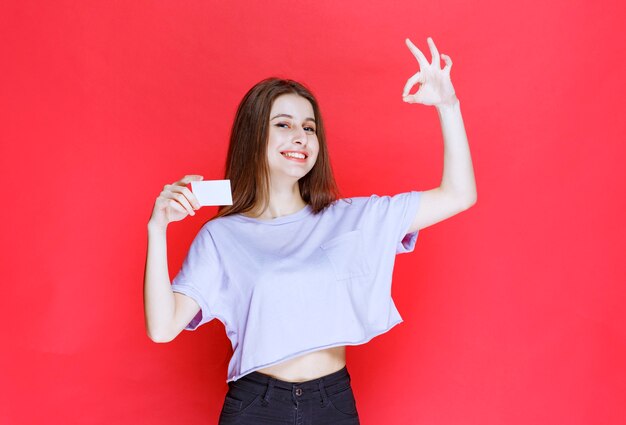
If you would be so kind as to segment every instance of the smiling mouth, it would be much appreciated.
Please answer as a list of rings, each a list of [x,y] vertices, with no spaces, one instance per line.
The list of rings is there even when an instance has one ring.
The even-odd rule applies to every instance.
[[[297,160],[301,161],[305,161],[308,157],[307,153],[301,152],[281,152],[281,155],[287,159]]]

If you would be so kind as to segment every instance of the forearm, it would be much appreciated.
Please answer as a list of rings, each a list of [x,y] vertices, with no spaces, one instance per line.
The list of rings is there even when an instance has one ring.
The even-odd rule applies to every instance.
[[[148,245],[144,279],[144,311],[148,336],[154,341],[162,341],[167,339],[167,331],[173,320],[175,309],[175,298],[170,283],[167,260],[166,227],[156,225],[148,223]]]
[[[442,129],[444,144],[444,155],[443,174],[440,189],[455,197],[468,206],[476,202],[477,196],[474,174],[468,141],[461,113],[460,104],[457,98],[453,103],[437,106],[437,109]]]

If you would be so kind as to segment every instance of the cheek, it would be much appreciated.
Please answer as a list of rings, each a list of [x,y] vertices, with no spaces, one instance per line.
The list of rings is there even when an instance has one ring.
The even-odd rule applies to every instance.
[[[319,144],[316,143],[315,147],[316,157],[319,156],[320,151],[320,147]]]

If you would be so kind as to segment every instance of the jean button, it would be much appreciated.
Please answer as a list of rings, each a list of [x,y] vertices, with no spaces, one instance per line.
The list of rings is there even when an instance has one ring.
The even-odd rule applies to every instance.
[[[302,390],[301,388],[297,388],[295,392],[297,396],[303,395],[302,394]]]

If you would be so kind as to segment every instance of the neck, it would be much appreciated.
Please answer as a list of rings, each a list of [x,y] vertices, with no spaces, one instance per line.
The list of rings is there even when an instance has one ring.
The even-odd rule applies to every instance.
[[[257,210],[253,212],[254,218],[265,219],[272,219],[295,213],[299,211],[307,205],[302,198],[299,189],[297,181],[289,185],[283,184],[283,185],[271,183],[270,188],[269,200],[268,207],[263,211],[257,214]]]

